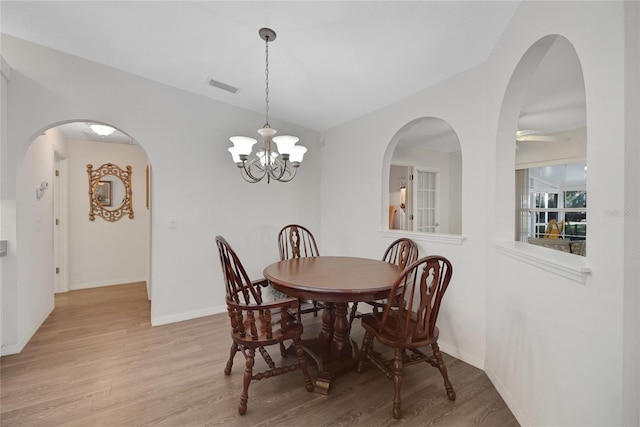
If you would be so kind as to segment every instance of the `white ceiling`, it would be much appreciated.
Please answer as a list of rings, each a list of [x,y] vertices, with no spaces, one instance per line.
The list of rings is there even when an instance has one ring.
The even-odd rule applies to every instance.
[[[122,70],[187,91],[264,114],[264,41],[259,38],[258,29],[265,26],[273,28],[279,35],[270,45],[270,115],[319,131],[324,131],[402,99],[486,60],[518,7],[519,1],[284,1],[177,1],[0,1],[0,30],[4,33]],[[565,39],[557,38],[538,68],[521,112],[519,127],[536,133],[549,134],[585,126],[584,87],[580,65],[570,45]],[[460,149],[454,132],[444,140],[442,129],[427,121],[420,121],[404,131],[399,144],[425,147],[425,138],[446,151]],[[130,137],[118,131],[111,137],[94,137],[85,122],[60,128],[69,137],[110,142],[130,143]],[[207,85],[209,77],[239,88],[235,95]]]
[[[270,46],[270,115],[319,131],[324,131],[404,98],[485,61],[518,7],[519,1],[303,1],[297,2],[257,1],[136,1],[4,1],[0,2],[1,32],[197,94],[260,113],[264,113],[264,41],[258,37],[258,28],[271,26],[277,33],[277,39]],[[205,84],[209,77],[240,89],[235,95]]]
[[[462,151],[457,134],[451,126],[445,121],[441,119],[433,117],[425,117],[414,121],[410,124],[404,126],[398,136],[398,146],[417,148],[425,150],[431,150],[451,153]]]
[[[524,100],[519,119],[519,129],[552,134],[581,128],[586,125],[586,117],[584,80],[580,62],[574,48],[565,37],[556,36],[548,50],[538,66]]]

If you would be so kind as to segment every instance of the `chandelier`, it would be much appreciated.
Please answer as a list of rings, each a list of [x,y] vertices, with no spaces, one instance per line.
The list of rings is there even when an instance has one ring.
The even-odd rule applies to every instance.
[[[260,36],[265,42],[265,100],[266,124],[257,131],[262,137],[263,144],[250,161],[249,157],[252,152],[253,146],[258,141],[254,138],[242,136],[233,136],[229,139],[235,146],[227,148],[232,156],[233,160],[240,169],[242,177],[248,182],[253,183],[260,182],[266,175],[268,184],[271,180],[283,182],[289,182],[294,178],[304,155],[307,151],[307,147],[296,145],[300,138],[291,135],[273,136],[278,132],[269,125],[269,42],[275,40],[276,34],[272,29],[263,28],[258,31]],[[276,144],[278,151],[273,150],[272,142]]]

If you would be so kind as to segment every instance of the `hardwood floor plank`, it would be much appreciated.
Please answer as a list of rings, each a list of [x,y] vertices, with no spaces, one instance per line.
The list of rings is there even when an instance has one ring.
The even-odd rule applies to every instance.
[[[249,393],[248,411],[244,417],[237,414],[245,362],[241,354],[236,355],[232,374],[226,377],[223,372],[231,344],[227,314],[222,314],[156,327],[150,326],[150,307],[144,282],[75,291],[56,295],[56,308],[20,354],[2,357],[0,361],[0,423],[3,427],[20,426],[176,426],[376,426],[401,425],[414,426],[518,426],[517,422],[483,372],[447,355],[445,359],[457,396],[456,402],[448,401],[439,371],[428,365],[416,365],[406,369],[402,389],[403,418],[395,421],[391,415],[393,383],[376,370],[369,368],[363,373],[349,372],[335,379],[327,396],[306,392],[300,370],[274,378],[252,382]],[[321,319],[308,316],[305,320],[305,336],[311,337],[317,334]],[[362,334],[358,321],[353,324],[353,338],[360,345]],[[292,357],[282,361],[277,350],[271,352],[276,363],[293,362]],[[256,359],[255,371],[265,366],[262,360]],[[310,362],[310,374],[315,377],[317,368]]]

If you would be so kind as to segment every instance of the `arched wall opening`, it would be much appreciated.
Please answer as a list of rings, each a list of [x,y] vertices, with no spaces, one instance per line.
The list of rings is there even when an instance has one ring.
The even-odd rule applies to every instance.
[[[414,233],[443,234],[462,235],[462,154],[459,139],[453,128],[445,121],[436,117],[421,117],[408,122],[397,131],[389,143],[383,157],[382,190],[383,197],[382,216],[383,220],[382,229]]]
[[[502,240],[551,242],[537,238],[554,237],[557,243],[567,243],[566,247],[569,252],[569,240],[576,236],[564,235],[571,230],[583,230],[586,226],[586,132],[585,91],[581,66],[575,49],[567,39],[558,35],[550,35],[540,39],[526,51],[514,70],[503,99],[498,126],[496,146],[496,209],[495,238]],[[584,210],[579,212],[564,212],[571,209],[564,196],[575,193],[583,196]],[[545,231],[558,222],[563,231],[551,235]],[[583,242],[587,235],[575,237]],[[561,172],[561,178],[553,177]]]
[[[147,284],[148,297],[151,298],[150,267],[150,246],[151,238],[150,217],[151,205],[149,196],[151,188],[148,156],[132,137],[116,129],[112,137],[70,132],[74,126],[89,129],[88,123],[101,123],[94,120],[76,119],[57,122],[43,128],[35,134],[16,170],[16,246],[19,253],[15,266],[17,274],[16,288],[3,299],[3,309],[10,312],[3,323],[10,330],[7,342],[12,343],[2,352],[6,354],[19,352],[33,334],[34,325],[39,326],[54,308],[54,292],[143,281]],[[98,167],[104,163],[132,166],[131,184],[134,218],[126,217],[114,222],[108,222],[100,218],[89,220],[89,181],[87,171],[88,162]]]

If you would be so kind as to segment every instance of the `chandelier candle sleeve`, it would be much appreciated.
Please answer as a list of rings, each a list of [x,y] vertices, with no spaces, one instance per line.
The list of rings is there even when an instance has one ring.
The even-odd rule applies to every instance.
[[[250,158],[253,148],[257,141],[253,138],[242,136],[233,136],[229,139],[234,145],[228,148],[234,162],[241,171],[241,175],[247,182],[256,183],[267,177],[267,182],[274,180],[282,182],[289,182],[294,178],[306,152],[307,147],[296,145],[300,138],[291,135],[273,136],[278,132],[269,125],[269,53],[268,48],[269,42],[275,40],[277,34],[269,28],[263,28],[258,31],[260,36],[265,42],[265,80],[266,122],[264,126],[257,131],[262,137],[263,146],[257,149],[254,157]],[[277,151],[272,148],[272,141],[277,147]]]

